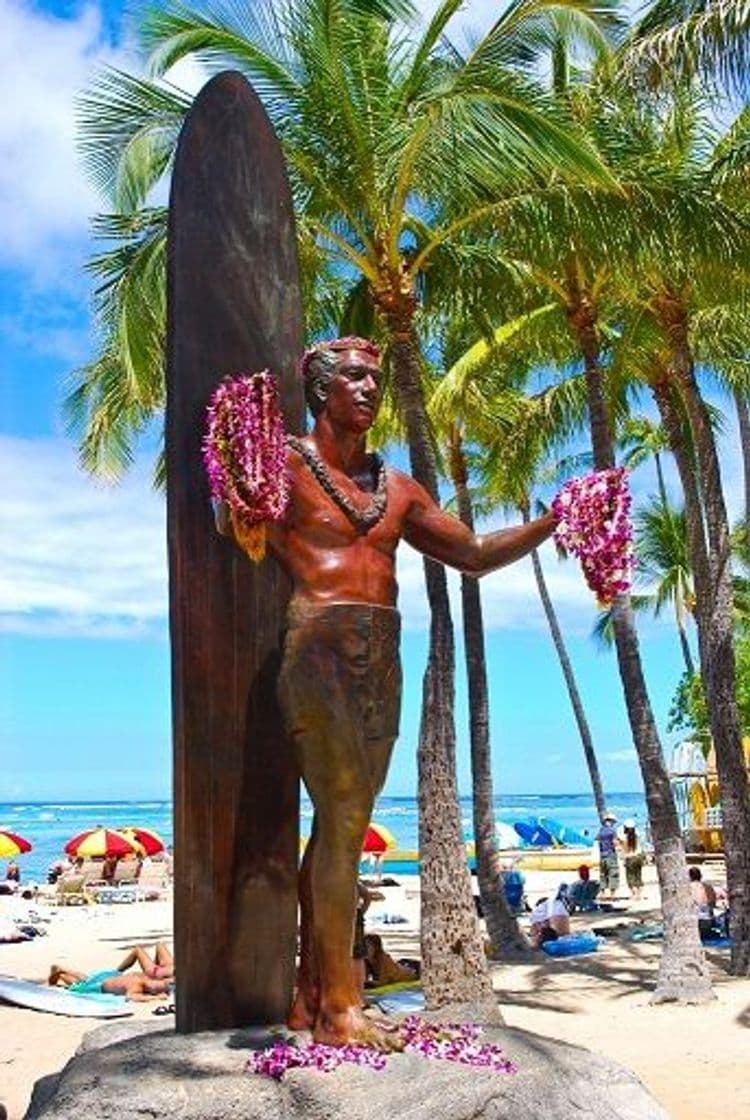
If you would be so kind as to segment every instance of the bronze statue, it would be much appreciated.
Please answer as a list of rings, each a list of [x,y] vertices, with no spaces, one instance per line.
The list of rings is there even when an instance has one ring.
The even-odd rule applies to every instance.
[[[378,793],[384,783],[399,720],[401,682],[395,553],[402,538],[423,554],[477,577],[522,557],[552,534],[557,520],[550,514],[527,524],[478,536],[454,517],[441,510],[424,488],[408,475],[386,467],[378,456],[366,451],[366,435],[376,416],[381,396],[381,372],[378,347],[364,339],[348,338],[321,344],[306,354],[302,366],[307,402],[315,421],[310,436],[288,439],[287,466],[291,481],[291,499],[283,520],[268,525],[268,545],[294,582],[278,693],[301,773],[314,807],[313,827],[300,872],[301,954],[289,1026],[312,1029],[316,1041],[333,1044],[361,1041],[388,1047],[387,1032],[362,1014],[351,962],[358,868],[364,834]],[[217,514],[220,531],[232,534],[226,508]]]

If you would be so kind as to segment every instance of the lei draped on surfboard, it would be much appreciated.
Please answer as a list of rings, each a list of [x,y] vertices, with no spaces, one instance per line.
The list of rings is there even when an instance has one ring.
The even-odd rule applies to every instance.
[[[290,484],[286,469],[286,441],[276,381],[267,368],[263,372],[224,377],[214,392],[207,407],[207,431],[203,444],[203,454],[212,500],[227,504],[236,540],[256,563],[265,556],[267,524],[282,520],[289,503]]]
[[[607,606],[619,595],[629,592],[632,581],[633,561],[632,527],[629,514],[631,501],[628,485],[628,471],[623,467],[593,472],[565,483],[552,503],[552,510],[559,522],[554,535],[557,545],[579,558],[587,584],[595,593],[600,606]]]

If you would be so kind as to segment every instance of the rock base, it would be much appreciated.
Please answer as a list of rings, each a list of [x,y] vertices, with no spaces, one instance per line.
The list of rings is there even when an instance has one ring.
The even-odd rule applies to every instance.
[[[346,1064],[328,1075],[304,1069],[289,1071],[280,1083],[243,1072],[248,1050],[269,1044],[270,1036],[262,1028],[182,1036],[158,1023],[111,1023],[88,1032],[77,1054],[59,1075],[38,1082],[25,1120],[142,1120],[159,1116],[160,1120],[393,1120],[540,1120],[669,1120],[665,1111],[655,1102],[635,1075],[613,1062],[583,1049],[512,1028],[488,1026],[482,1039],[498,1043],[520,1070],[512,1076],[408,1054],[392,1055],[382,1072]]]

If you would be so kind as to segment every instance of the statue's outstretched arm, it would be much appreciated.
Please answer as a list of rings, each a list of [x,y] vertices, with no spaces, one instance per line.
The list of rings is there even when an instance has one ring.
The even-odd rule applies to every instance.
[[[404,523],[404,539],[419,551],[468,575],[481,576],[522,558],[552,535],[557,523],[555,516],[550,513],[530,522],[481,535],[473,532],[454,516],[440,509],[424,488],[410,479],[412,501]]]

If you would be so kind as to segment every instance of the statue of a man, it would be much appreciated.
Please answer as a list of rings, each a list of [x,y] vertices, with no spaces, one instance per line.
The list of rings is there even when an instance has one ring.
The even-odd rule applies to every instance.
[[[288,438],[287,462],[292,494],[284,519],[268,526],[268,545],[294,581],[278,692],[302,777],[314,807],[312,830],[300,871],[301,948],[296,992],[288,1024],[295,1029],[311,1028],[316,1041],[331,1044],[361,1041],[383,1045],[383,1034],[362,1012],[352,966],[352,944],[362,843],[376,797],[384,782],[399,723],[401,681],[395,552],[402,538],[422,553],[471,575],[480,576],[522,557],[552,534],[556,521],[551,514],[524,525],[478,536],[441,508],[412,477],[388,467],[366,449],[366,435],[376,416],[381,396],[381,372],[378,347],[364,339],[348,338],[321,344],[306,354],[302,365],[307,403],[314,418],[313,432],[305,438]],[[226,516],[219,518],[221,531],[231,532]]]

